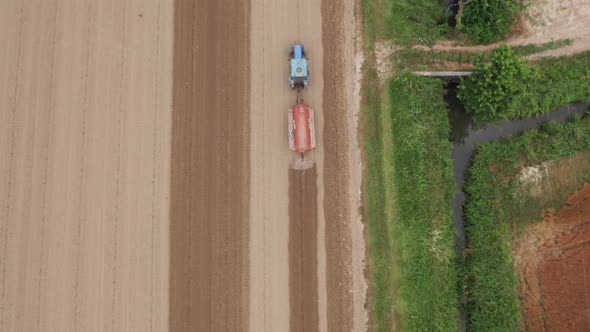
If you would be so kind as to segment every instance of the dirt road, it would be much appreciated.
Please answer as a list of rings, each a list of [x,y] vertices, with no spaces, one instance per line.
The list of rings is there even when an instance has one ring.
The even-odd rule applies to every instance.
[[[248,89],[249,72],[248,33],[249,8],[247,1],[222,0],[193,1],[189,0],[177,0],[175,13],[174,96],[172,151],[171,212],[170,331],[241,331],[247,328],[248,298],[248,257],[247,253],[248,229]]]
[[[317,229],[313,229],[313,219],[300,238],[317,239],[317,297],[318,331],[362,329],[366,328],[366,316],[364,312],[365,290],[363,263],[363,231],[358,210],[360,206],[360,155],[355,135],[358,107],[358,100],[349,97],[357,90],[354,82],[357,62],[354,57],[354,13],[355,1],[286,1],[252,0],[251,19],[251,72],[256,74],[251,76],[250,190],[250,331],[269,331],[288,330],[290,324],[296,330],[309,322],[302,311],[291,306],[301,301],[316,301],[312,299],[289,298],[289,292],[305,295],[309,290],[300,284],[301,272],[292,266],[299,264],[294,255],[289,262],[289,249],[299,240],[288,231],[298,226],[289,224],[289,219],[302,224],[297,215],[289,214],[289,206],[302,206],[301,196],[293,194],[289,203],[288,165],[294,155],[287,150],[286,123],[286,111],[295,101],[295,93],[288,89],[286,82],[288,69],[287,50],[290,43],[299,40],[305,45],[310,59],[311,83],[304,93],[305,101],[316,110],[316,122],[317,150],[309,156],[316,161]],[[313,255],[307,250],[302,259]],[[352,28],[344,31],[346,24],[353,24]],[[353,257],[352,248],[361,252]],[[313,202],[309,200],[307,209],[312,209]],[[315,269],[308,267],[311,274]],[[353,308],[353,301],[359,301]]]
[[[250,125],[250,331],[289,331],[290,311],[289,287],[290,283],[289,260],[289,164],[294,154],[288,150],[286,126],[286,110],[295,103],[295,93],[289,89],[287,84],[288,62],[287,50],[290,43],[300,40],[306,47],[310,60],[311,83],[304,93],[305,101],[314,108],[316,115],[317,152],[312,157],[316,161],[318,194],[317,200],[318,232],[318,307],[320,327],[326,325],[325,261],[323,235],[324,220],[322,207],[323,195],[323,113],[322,109],[323,67],[321,2],[312,0],[298,1],[251,0],[250,61],[251,76]]]
[[[0,331],[135,331],[166,330],[168,323],[168,197],[171,96],[172,6],[170,1],[66,0],[7,0],[0,3],[0,38],[5,45],[0,52],[0,258]]]

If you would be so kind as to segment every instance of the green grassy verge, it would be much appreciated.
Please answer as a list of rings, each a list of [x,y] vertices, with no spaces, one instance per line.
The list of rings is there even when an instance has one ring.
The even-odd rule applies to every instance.
[[[519,15],[525,8],[521,0],[473,0],[465,3],[464,14],[462,21],[464,27],[463,31],[467,33],[474,42],[479,43],[491,43],[507,37],[512,32],[512,28],[518,18]]]
[[[375,329],[383,332],[392,328],[392,310],[396,326],[403,331],[455,331],[457,324],[457,274],[455,259],[451,201],[455,189],[452,176],[452,162],[450,157],[449,124],[439,80],[415,77],[407,73],[402,73],[389,83],[387,94],[365,96],[371,105],[366,107],[365,140],[368,173],[366,185],[369,233],[370,268],[372,272]]]
[[[533,103],[538,107],[538,113],[544,113],[568,103],[586,100],[590,99],[590,52],[587,51],[570,57],[564,57],[556,58],[552,57],[544,58],[533,64],[540,74],[536,86]]]
[[[369,269],[371,276],[372,312],[375,331],[389,331],[394,325],[391,314],[393,306],[392,301],[394,280],[393,271],[394,267],[392,246],[393,241],[391,229],[392,219],[386,214],[385,207],[388,200],[385,183],[383,150],[382,105],[380,91],[376,88],[366,88],[364,98],[364,147],[366,168],[365,179],[365,216],[368,226]],[[375,80],[377,74],[373,71],[367,71],[364,78],[370,82]]]
[[[445,1],[439,0],[415,0],[411,1],[395,0],[365,0],[365,4],[379,2],[384,15],[383,25],[384,37],[399,45],[418,44],[431,44],[440,39],[450,37],[454,39],[465,39],[459,32],[465,32],[474,43],[488,43],[506,38],[511,31],[514,23],[524,8],[520,0],[480,0],[466,1],[462,17],[455,30],[446,23],[453,14],[451,8],[445,7]]]
[[[395,43],[404,45],[417,43],[426,44],[431,44],[442,37],[444,33],[452,29],[446,24],[445,13],[445,9],[441,0],[415,0],[411,1],[397,0],[381,0],[384,14],[384,37],[390,39]]]
[[[533,209],[529,195],[518,194],[522,187],[517,180],[519,171],[528,166],[590,150],[590,116],[563,124],[548,123],[540,130],[530,130],[515,138],[496,141],[479,147],[468,175],[466,189],[467,197],[465,211],[468,254],[466,261],[466,273],[467,307],[470,329],[474,331],[519,331],[521,317],[518,297],[516,276],[512,265],[511,242],[515,231],[522,222],[531,221],[531,216],[541,216],[541,210],[557,205],[564,200],[551,199]],[[569,190],[590,179],[589,172],[580,172],[578,180]],[[521,213],[525,209],[529,209],[526,214]]]
[[[393,177],[387,183],[391,186],[395,200],[392,212],[394,241],[399,279],[395,308],[398,314],[401,331],[457,331],[457,303],[458,299],[456,257],[454,241],[455,235],[452,218],[452,201],[455,190],[449,137],[450,129],[446,105],[443,100],[440,80],[412,76],[409,72],[403,72],[389,83],[389,95],[390,99],[387,116],[391,117],[391,141],[385,143],[392,148]]]

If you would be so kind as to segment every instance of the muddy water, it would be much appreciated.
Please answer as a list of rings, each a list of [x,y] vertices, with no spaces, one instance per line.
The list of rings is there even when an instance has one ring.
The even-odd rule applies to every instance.
[[[530,119],[507,121],[502,121],[492,124],[476,125],[471,117],[467,114],[463,105],[457,97],[457,83],[450,83],[445,90],[444,98],[449,107],[449,119],[451,126],[451,139],[453,144],[452,155],[454,162],[454,176],[457,188],[453,203],[453,219],[457,234],[456,241],[457,249],[462,255],[465,243],[465,237],[463,213],[463,206],[465,199],[464,187],[467,170],[470,164],[471,158],[475,150],[480,144],[484,144],[500,138],[511,136],[533,128],[538,128],[544,123],[549,121],[564,122],[576,115],[581,116],[590,108],[590,102],[569,104],[551,112]],[[459,331],[467,331],[465,312],[462,308],[464,304],[459,304]]]

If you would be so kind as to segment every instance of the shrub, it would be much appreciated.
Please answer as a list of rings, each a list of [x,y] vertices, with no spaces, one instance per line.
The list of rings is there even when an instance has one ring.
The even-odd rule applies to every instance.
[[[463,81],[459,88],[459,97],[465,105],[467,111],[471,113],[477,122],[481,122],[530,117],[552,110],[564,104],[590,99],[590,67],[588,67],[590,52],[583,52],[571,57],[551,58],[544,58],[531,65],[524,60],[509,46],[504,45],[494,50],[489,58],[490,64],[480,55],[474,64],[475,68],[474,73]]]
[[[534,84],[537,77],[536,71],[532,68],[518,55],[514,52],[510,46],[504,45],[494,50],[490,56],[491,64],[486,64],[481,54],[474,63],[475,71],[470,77],[463,81],[459,88],[459,97],[465,104],[466,110],[474,115],[477,121],[491,121],[529,116],[537,113],[537,108],[531,95]]]
[[[477,43],[489,43],[506,38],[511,31],[512,27],[521,11],[524,7],[520,0],[472,0],[465,3],[462,21],[464,28],[463,30]]]

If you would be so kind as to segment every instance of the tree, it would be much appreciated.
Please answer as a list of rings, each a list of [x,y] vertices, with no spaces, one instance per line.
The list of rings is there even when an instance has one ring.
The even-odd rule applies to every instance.
[[[490,56],[491,63],[485,63],[482,55],[480,54],[474,64],[475,69],[472,75],[462,81],[459,87],[458,97],[465,105],[467,111],[472,114],[477,122],[484,122],[527,117],[537,113],[538,107],[533,96],[533,87],[538,77],[537,71],[518,55],[507,45],[502,45],[494,50]]]

